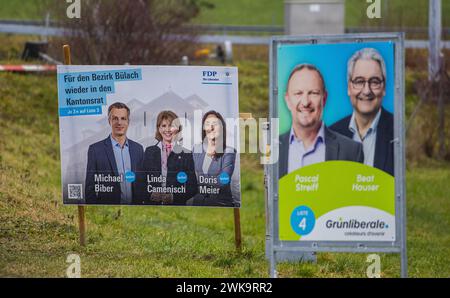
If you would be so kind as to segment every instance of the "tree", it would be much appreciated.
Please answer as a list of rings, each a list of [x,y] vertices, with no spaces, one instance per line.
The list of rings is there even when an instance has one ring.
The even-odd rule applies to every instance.
[[[81,2],[81,11],[80,18],[71,18],[66,17],[67,4],[63,1],[52,2],[53,15],[59,16],[59,24],[65,28],[64,42],[71,45],[74,62],[78,64],[163,64],[178,63],[183,55],[188,55],[192,50],[197,35],[192,28],[185,26],[191,19],[197,16],[203,3],[196,0],[167,0],[163,1],[149,0],[135,0],[131,1],[117,0],[87,0]]]

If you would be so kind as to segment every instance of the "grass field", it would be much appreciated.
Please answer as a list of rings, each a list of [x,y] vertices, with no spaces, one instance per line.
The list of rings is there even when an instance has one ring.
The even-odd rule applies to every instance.
[[[41,21],[46,15],[42,14],[41,5],[42,1],[28,0],[0,0],[0,19],[18,19],[16,20],[25,19],[40,19]]]
[[[284,25],[284,4],[283,0],[245,0],[241,1],[233,0],[229,1],[211,0],[207,1],[215,6],[211,9],[203,9],[195,21],[196,23],[209,24],[245,25]]]
[[[199,15],[193,23],[210,24],[239,25],[276,25],[280,26],[284,25],[284,0],[205,0],[214,6],[212,9],[203,9]],[[382,0],[382,19],[368,19],[366,15],[366,10],[368,5],[366,1],[358,0],[346,0],[345,15],[345,25],[350,27],[365,26],[375,26],[384,25],[418,27],[426,27],[428,24],[428,1],[420,0]],[[0,19],[36,19],[43,20],[45,13],[45,1],[25,0],[0,0]],[[447,27],[450,26],[450,1],[442,0],[443,20],[443,26]]]
[[[87,207],[87,247],[80,247],[78,243],[77,207],[62,205],[61,197],[56,79],[54,75],[28,75],[0,73],[0,117],[4,125],[0,132],[0,237],[0,276],[31,276],[35,277],[64,276],[68,265],[65,258],[74,252],[81,256],[82,277],[268,277],[268,264],[264,257],[265,225],[263,173],[256,156],[246,154],[241,157],[241,175],[243,206],[241,210],[243,242],[243,253],[237,253],[234,248],[233,211],[213,208],[204,209],[165,207]],[[415,277],[450,277],[450,237],[448,231],[450,220],[450,164],[429,160],[407,167],[408,239],[409,274]],[[267,115],[268,99],[268,70],[267,59],[244,59],[248,54],[244,48],[241,53],[236,53],[240,82],[240,112],[251,112],[257,117]],[[367,268],[366,255],[320,253],[317,264],[284,263],[278,266],[281,277],[364,277]],[[17,58],[20,41],[0,35],[0,64]],[[381,254],[383,277],[398,277],[400,268],[399,255]]]
[[[369,19],[366,15],[366,10],[368,6],[367,1],[353,0],[346,0],[346,26],[350,27],[367,26],[394,26],[399,27],[403,26],[408,27],[428,27],[428,1],[418,0],[382,0],[381,13],[381,19]],[[444,27],[450,26],[450,1],[442,0],[442,23]]]

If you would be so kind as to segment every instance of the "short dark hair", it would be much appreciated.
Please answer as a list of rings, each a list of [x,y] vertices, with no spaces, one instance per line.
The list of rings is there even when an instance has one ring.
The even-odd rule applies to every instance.
[[[130,110],[126,104],[120,102],[116,102],[112,104],[111,104],[108,109],[108,120],[110,116],[110,114],[113,108],[120,109],[126,109],[127,111],[127,115],[129,120],[130,114]]]
[[[226,147],[226,123],[224,119],[220,113],[216,111],[212,110],[211,110],[207,112],[203,115],[202,122],[202,142],[204,141],[206,137],[206,133],[204,128],[204,124],[208,116],[213,115],[217,117],[220,121],[221,122],[222,130],[221,140],[218,141],[221,141],[222,148],[222,152],[217,152],[214,157],[220,157],[224,154]]]
[[[295,66],[291,72],[287,81],[286,90],[286,94],[288,91],[288,87],[290,80],[295,73],[300,71],[304,69],[306,69],[317,72],[322,82],[323,91],[325,94],[326,90],[326,87],[324,79],[322,74],[319,69],[315,66],[311,64],[305,63],[304,63],[296,66]]]

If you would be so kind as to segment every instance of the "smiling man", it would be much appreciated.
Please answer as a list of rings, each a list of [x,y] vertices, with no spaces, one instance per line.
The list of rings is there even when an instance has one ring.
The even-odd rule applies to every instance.
[[[354,141],[349,138],[334,132],[327,128],[322,120],[323,110],[327,97],[327,93],[323,77],[319,70],[313,65],[309,64],[302,64],[295,67],[291,72],[288,80],[285,97],[286,104],[292,115],[292,126],[290,131],[280,136],[280,151],[279,176],[280,178],[287,174],[292,172],[299,168],[316,163],[332,160],[343,160],[359,162],[363,162],[364,158],[361,144]]]
[[[393,115],[387,111],[382,106],[383,99],[386,94],[386,65],[380,53],[375,48],[364,48],[356,52],[349,60],[347,68],[348,93],[353,109],[353,114],[339,121],[329,128],[351,138],[356,141],[363,144],[364,156],[364,164],[378,168],[394,176],[393,158]]]
[[[111,128],[111,134],[105,139],[89,146],[85,186],[86,200],[86,204],[131,204],[136,191],[132,180],[143,161],[143,146],[127,138],[126,134],[128,129],[130,118],[130,110],[124,103],[117,102],[108,107],[108,121]],[[126,177],[128,173],[128,180]]]

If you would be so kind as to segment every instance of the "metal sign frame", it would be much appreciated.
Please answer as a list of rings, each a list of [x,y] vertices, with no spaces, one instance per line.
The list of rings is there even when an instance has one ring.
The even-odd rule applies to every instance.
[[[405,146],[404,85],[404,33],[371,33],[364,34],[325,35],[315,36],[276,36],[271,38],[270,49],[270,66],[269,70],[270,82],[270,119],[278,118],[278,98],[277,55],[278,45],[289,44],[324,44],[355,43],[379,41],[391,41],[394,45],[394,69],[395,73],[394,92],[394,140],[395,206],[396,237],[395,241],[282,241],[279,238],[279,196],[278,192],[279,182],[279,172],[278,163],[265,166],[267,187],[266,198],[267,213],[266,238],[266,250],[270,264],[270,277],[276,277],[277,254],[290,254],[310,252],[339,252],[370,253],[374,252],[385,253],[401,253],[401,277],[407,277],[406,232],[405,167]],[[272,151],[274,146],[279,146],[278,135],[268,137],[271,143]]]

